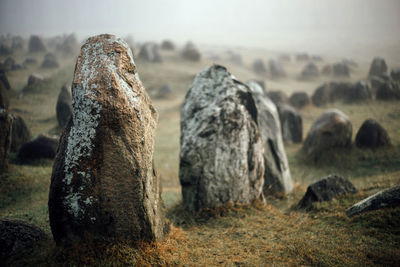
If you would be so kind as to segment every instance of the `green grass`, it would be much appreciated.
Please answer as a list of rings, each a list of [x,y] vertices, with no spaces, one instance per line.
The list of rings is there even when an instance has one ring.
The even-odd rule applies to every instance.
[[[349,116],[353,125],[353,139],[362,122],[369,117],[374,118],[386,128],[394,144],[393,148],[374,151],[353,148],[344,151],[336,150],[317,164],[309,163],[300,152],[301,144],[285,144],[294,183],[294,192],[281,198],[267,197],[267,205],[225,207],[196,214],[189,214],[181,205],[181,195],[178,175],[179,167],[180,108],[185,92],[190,85],[195,74],[211,62],[205,59],[199,63],[181,62],[176,53],[166,52],[164,64],[153,64],[137,61],[140,76],[151,95],[165,83],[169,83],[174,92],[174,97],[168,100],[157,99],[153,102],[159,113],[159,122],[156,135],[154,160],[163,185],[162,197],[167,209],[167,217],[173,224],[171,232],[160,242],[144,244],[92,242],[76,245],[67,249],[57,248],[51,239],[38,244],[33,250],[26,251],[8,261],[9,266],[146,266],[154,265],[201,266],[247,266],[284,265],[297,266],[304,265],[335,266],[400,265],[400,208],[374,211],[351,218],[346,217],[345,210],[358,201],[380,190],[400,183],[400,109],[397,102],[382,102],[376,101],[354,104],[337,104],[321,108],[309,107],[301,111],[304,123],[304,134],[308,132],[314,120],[328,108],[337,107]],[[40,227],[51,237],[47,205],[52,165],[52,161],[42,161],[29,166],[12,165],[9,173],[0,175],[0,216],[18,218],[28,221]],[[55,104],[61,85],[72,81],[73,63],[67,61],[59,69],[45,73],[49,79],[38,88],[38,93],[17,97],[17,93],[11,100],[11,111],[20,115],[25,119],[33,135],[44,132],[60,134],[55,117]],[[357,194],[347,196],[328,202],[314,204],[310,213],[292,208],[303,196],[309,184],[332,173],[341,175],[351,180],[359,190]],[[10,78],[13,88],[19,93],[31,71],[42,71],[35,66],[28,70],[13,73]],[[242,80],[255,78],[248,68],[249,61],[242,66],[234,66],[232,73]],[[283,88],[291,86],[292,80],[282,82]],[[302,83],[301,89],[315,84]],[[271,87],[279,84],[273,82]]]

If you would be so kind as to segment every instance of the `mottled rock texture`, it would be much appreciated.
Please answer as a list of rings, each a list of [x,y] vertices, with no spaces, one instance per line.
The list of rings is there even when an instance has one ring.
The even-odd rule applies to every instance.
[[[265,168],[264,177],[264,187],[263,191],[265,195],[280,193],[286,194],[291,192],[293,188],[289,166],[282,139],[281,124],[277,108],[273,102],[258,88],[253,84],[248,85],[252,91],[255,101],[257,109],[259,130],[263,141],[264,149],[264,164]]]
[[[278,107],[282,130],[282,136],[284,141],[290,143],[301,143],[303,134],[303,127],[302,118],[299,112],[298,112],[292,107],[288,105],[280,105]]]
[[[387,74],[388,68],[386,63],[384,59],[382,58],[376,57],[378,58],[374,58],[371,64],[369,72],[369,76],[378,76]]]
[[[24,120],[20,116],[16,115],[12,115],[13,119],[12,126],[12,135],[11,152],[17,152],[23,144],[29,141],[31,137],[30,131],[26,125]]]
[[[5,109],[0,109],[0,173],[8,169],[8,155],[10,151],[11,142],[12,128],[12,118]]]
[[[376,148],[380,147],[391,146],[391,142],[389,136],[387,132],[376,120],[372,119],[368,119],[364,121],[357,133],[355,140],[356,146],[362,148]]]
[[[331,149],[339,148],[343,148],[350,147],[351,143],[352,131],[352,125],[348,117],[344,113],[339,110],[335,109],[330,109],[325,112],[316,119],[308,133],[307,137],[303,144],[302,150],[305,156],[310,156],[317,160],[319,156],[323,153],[329,153]]]
[[[214,208],[226,204],[250,203],[261,197],[264,181],[263,143],[258,126],[258,113],[252,94],[247,86],[235,80],[233,76],[222,66],[214,65],[203,70],[195,77],[194,81],[185,98],[181,111],[180,167],[179,176],[182,187],[183,202],[189,210],[196,211],[206,208]]]
[[[396,187],[389,188],[379,192],[355,204],[346,211],[347,216],[351,217],[365,212],[375,210],[392,207],[392,208],[396,207],[400,205],[400,186],[394,186]]]
[[[308,186],[306,193],[300,201],[298,206],[302,208],[308,208],[315,202],[329,201],[336,197],[341,196],[348,194],[353,194],[357,192],[357,190],[352,183],[348,180],[340,176],[334,175],[330,175]]]
[[[70,90],[65,84],[64,87],[63,85],[59,94],[56,106],[56,115],[58,123],[61,128],[65,127],[69,120],[72,113],[72,100]]]
[[[132,241],[157,240],[163,237],[168,228],[164,220],[163,203],[160,194],[160,182],[153,165],[154,138],[158,115],[139,78],[131,51],[125,41],[112,35],[99,35],[88,39],[82,47],[76,64],[72,88],[72,116],[61,137],[57,155],[54,163],[49,196],[49,209],[50,223],[54,239],[58,244],[69,243],[90,238],[97,239],[116,240],[123,239]]]
[[[21,164],[30,163],[42,159],[53,159],[56,155],[58,144],[58,138],[51,136],[41,134],[41,135],[30,141],[23,144],[18,151],[17,156],[17,161]]]
[[[5,260],[27,249],[31,248],[38,242],[42,240],[49,239],[45,232],[36,226],[32,225],[20,220],[8,219],[0,218],[0,260]]]

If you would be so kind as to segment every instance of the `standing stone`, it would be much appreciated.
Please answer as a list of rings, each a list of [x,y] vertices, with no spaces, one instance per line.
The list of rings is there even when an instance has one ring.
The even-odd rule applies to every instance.
[[[214,65],[203,70],[195,77],[194,81],[185,98],[181,111],[180,165],[179,176],[182,189],[183,202],[189,210],[196,211],[206,208],[214,208],[226,204],[247,204],[261,197],[264,181],[263,143],[258,126],[258,113],[253,97],[247,86],[235,80],[231,74],[222,66]]]
[[[17,152],[23,144],[29,141],[31,137],[31,134],[24,121],[20,116],[16,115],[12,115],[13,119],[12,126],[12,135],[11,152]]]
[[[330,109],[325,112],[316,119],[307,135],[306,140],[304,141],[302,149],[307,157],[314,157],[315,161],[323,153],[329,153],[331,149],[339,148],[343,148],[350,147],[351,143],[352,133],[352,125],[348,117],[342,112],[336,109]]]
[[[46,50],[46,48],[43,42],[40,37],[36,35],[32,35],[30,38],[29,43],[29,52],[45,52]]]
[[[161,54],[160,54],[158,45],[152,42],[148,42],[144,44],[143,44],[140,50],[140,52],[138,56],[141,59],[151,62],[162,62],[162,59]]]
[[[38,84],[43,81],[44,81],[44,78],[41,76],[36,74],[32,74],[28,77],[27,86],[32,86]]]
[[[326,65],[325,65],[322,67],[321,74],[325,76],[328,76],[332,74],[332,66],[328,64]]]
[[[394,100],[400,100],[400,86],[398,83],[391,81],[387,82],[386,82],[379,86],[376,93],[376,99],[379,100],[383,100],[387,101]]]
[[[383,190],[359,202],[355,204],[347,210],[346,209],[346,214],[349,218],[359,214],[369,211],[392,207],[393,208],[400,206],[400,186],[394,186],[394,187]]]
[[[372,100],[372,91],[368,83],[364,81],[359,81],[350,87],[350,90],[348,91],[347,102],[351,102],[350,103],[368,100]]]
[[[253,84],[248,84],[251,90],[256,103],[258,124],[264,147],[264,164],[265,168],[264,177],[264,186],[263,191],[265,195],[277,193],[289,194],[293,188],[289,166],[282,139],[281,126],[278,111],[274,103],[267,97]]]
[[[374,58],[371,64],[369,72],[369,77],[376,76],[386,75],[388,70],[387,64],[383,58],[375,57],[377,58]]]
[[[59,64],[56,57],[53,53],[47,53],[45,56],[43,61],[41,65],[42,68],[47,68],[49,69],[54,68],[58,68],[59,66]]]
[[[287,95],[283,91],[279,90],[276,90],[272,91],[268,91],[266,94],[271,101],[277,106],[284,104],[288,104],[289,103],[289,99]]]
[[[341,196],[348,194],[353,194],[357,193],[357,189],[354,186],[349,180],[337,175],[330,175],[308,186],[306,193],[300,201],[298,205],[301,208],[310,208],[313,202],[318,202],[329,201],[336,197]]]
[[[340,62],[338,63],[333,64],[332,71],[333,69],[333,75],[336,77],[350,77],[350,71],[349,66],[341,62]]]
[[[283,78],[287,76],[286,73],[281,65],[276,61],[271,59],[268,63],[270,75],[271,75],[271,78],[276,79]]]
[[[387,132],[376,120],[372,119],[368,119],[363,122],[358,132],[355,139],[355,143],[357,147],[372,148],[376,148],[380,147],[391,146],[391,142],[389,136]]]
[[[172,41],[168,40],[164,40],[161,45],[161,49],[166,50],[175,50],[175,45]]]
[[[70,90],[65,84],[61,89],[60,93],[59,94],[56,106],[56,115],[58,123],[61,128],[65,127],[69,120],[72,113],[72,106],[71,102],[72,100]]]
[[[394,80],[400,82],[400,68],[393,68],[390,73],[390,77]]]
[[[352,83],[344,82],[328,82],[330,83],[325,83],[317,88],[311,97],[312,101],[315,106],[321,106],[338,101],[349,101],[353,87]],[[357,89],[353,91],[358,92]],[[360,97],[357,94],[356,97]]]
[[[312,62],[309,62],[304,68],[301,73],[301,78],[306,80],[313,79],[317,78],[319,76],[319,72],[318,68],[316,64]]]
[[[163,237],[168,228],[164,219],[159,179],[155,171],[153,163],[154,139],[158,115],[139,78],[131,51],[125,41],[112,35],[99,35],[88,39],[82,47],[76,64],[72,88],[72,116],[61,137],[57,155],[54,163],[49,196],[49,215],[53,236],[57,244],[72,243],[78,240],[95,239],[145,241],[157,240]]]
[[[185,46],[181,54],[184,59],[191,61],[196,61],[194,62],[200,61],[201,58],[201,54],[197,47],[192,43],[190,42],[188,42]]]
[[[12,118],[7,112],[5,109],[0,109],[0,163],[0,173],[8,169],[8,156],[10,149],[11,144],[12,124]]]
[[[254,72],[261,75],[266,73],[266,71],[267,71],[264,63],[262,59],[256,59],[253,63],[252,68]]]
[[[278,107],[280,120],[282,128],[282,136],[284,141],[290,143],[302,143],[303,129],[302,118],[300,114],[292,107],[288,105],[280,105]]]
[[[294,92],[289,99],[290,104],[294,107],[298,109],[301,109],[306,106],[310,104],[310,99],[307,93],[305,92]]]

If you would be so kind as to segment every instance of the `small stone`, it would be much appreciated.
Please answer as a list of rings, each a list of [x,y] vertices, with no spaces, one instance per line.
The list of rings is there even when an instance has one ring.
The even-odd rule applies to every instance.
[[[302,118],[299,112],[298,112],[292,107],[288,105],[278,105],[279,114],[282,130],[282,136],[284,141],[288,143],[302,143],[303,129]]]
[[[336,77],[350,77],[350,71],[349,66],[341,62],[338,63],[334,63],[332,68],[333,70],[333,75]]]
[[[254,72],[261,75],[261,74],[265,74],[267,71],[267,70],[264,63],[262,59],[256,59],[253,63],[252,67]]]
[[[55,55],[51,53],[47,53],[45,56],[43,61],[41,65],[42,68],[58,68],[59,66],[59,64],[57,60]]]
[[[387,132],[376,120],[372,119],[368,119],[364,121],[356,135],[355,142],[356,146],[362,148],[371,148],[386,147],[391,146],[391,142],[389,136]]]
[[[287,76],[287,75],[282,66],[276,61],[271,59],[268,63],[269,68],[269,72],[271,76],[271,78],[276,79],[283,78]]]
[[[23,144],[20,148],[17,154],[17,162],[21,164],[28,164],[41,159],[54,159],[57,151],[58,143],[58,139],[59,138],[43,134],[42,134],[34,139]]]
[[[161,49],[165,50],[169,50],[171,51],[175,50],[175,44],[170,40],[164,40],[161,45]]]
[[[182,57],[187,60],[196,62],[201,60],[201,54],[197,47],[193,44],[189,42],[188,42],[181,53]]]
[[[30,131],[29,130],[25,123],[25,122],[20,116],[16,115],[12,115],[13,119],[12,126],[12,135],[11,152],[17,152],[23,144],[29,141],[31,137]]]
[[[30,38],[29,43],[29,52],[45,52],[46,50],[46,48],[43,42],[40,37],[36,35],[32,35]]]
[[[71,95],[70,90],[65,84],[64,87],[63,85],[59,94],[56,106],[56,115],[58,123],[61,128],[64,128],[68,122],[72,113],[72,99]]]
[[[307,93],[305,92],[296,92],[292,94],[289,100],[290,104],[294,107],[298,109],[301,109],[310,104],[310,99]]]
[[[370,67],[369,74],[370,77],[375,76],[379,76],[387,74],[388,68],[386,63],[384,59],[382,58],[377,57],[373,59],[373,60]]]
[[[143,44],[140,50],[140,52],[138,56],[139,58],[150,62],[154,62],[158,63],[163,61],[160,53],[158,45],[152,42],[148,42]]]
[[[319,76],[319,72],[318,68],[316,64],[312,62],[309,62],[304,68],[301,73],[301,78],[305,80],[308,80],[317,78]]]

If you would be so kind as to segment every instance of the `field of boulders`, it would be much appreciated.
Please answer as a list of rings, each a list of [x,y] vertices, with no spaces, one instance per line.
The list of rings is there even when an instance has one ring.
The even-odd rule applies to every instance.
[[[107,34],[95,36],[79,41],[73,33],[49,38],[33,35],[28,38],[8,35],[0,37],[0,265],[13,266],[147,266],[186,265],[203,266],[226,265],[324,265],[331,266],[400,265],[400,63],[395,56],[388,59],[374,55],[353,59],[348,55],[322,55],[297,51],[273,51],[258,49],[208,46],[189,42],[180,45],[172,40],[138,42],[131,36],[123,38]]]

